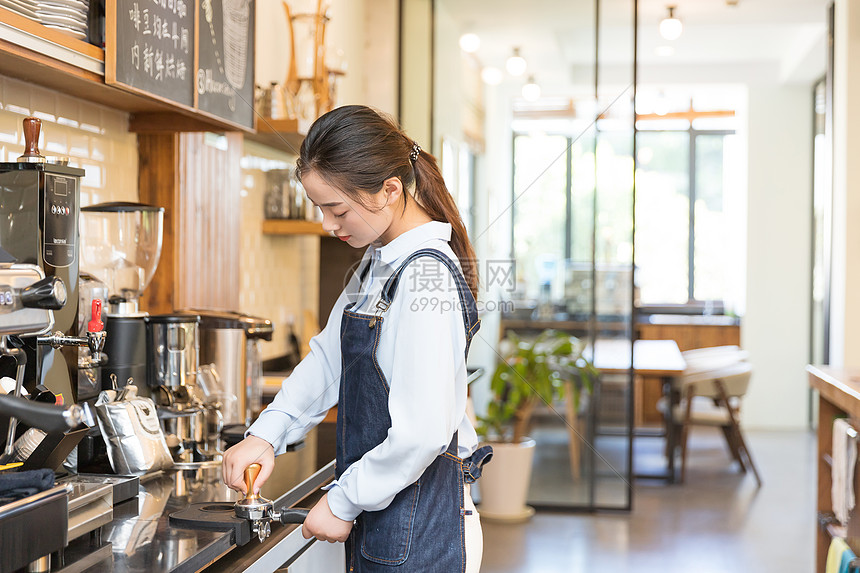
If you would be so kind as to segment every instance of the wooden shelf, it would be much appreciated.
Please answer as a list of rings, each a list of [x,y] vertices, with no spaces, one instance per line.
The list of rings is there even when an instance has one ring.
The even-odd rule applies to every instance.
[[[39,40],[53,44],[60,50],[68,50],[79,56],[93,59],[104,64],[104,50],[85,41],[77,39],[60,31],[45,26],[7,9],[0,7],[0,20],[6,33],[3,35],[4,39],[21,44],[25,47],[30,42]],[[87,67],[82,60],[75,63],[82,67]],[[74,59],[65,61],[75,62]]]
[[[320,222],[313,221],[282,219],[265,219],[262,228],[264,234],[273,235],[309,235],[330,236],[329,233],[324,231]]]
[[[256,116],[256,133],[245,134],[247,139],[284,151],[297,156],[304,137],[305,126],[301,126],[297,120],[279,120]]]
[[[137,132],[164,131],[164,125],[173,125],[172,131],[238,131],[236,126],[210,115],[176,107],[166,102],[133,93],[105,83],[105,51],[100,48],[47,27],[6,9],[0,8],[0,74],[5,76],[50,89],[81,99],[130,113],[132,130]]]
[[[130,113],[129,131],[137,133],[164,133],[184,131],[244,131],[248,139],[297,155],[309,125],[295,120],[278,120],[256,117],[256,131],[246,129],[211,115],[131,92],[105,83],[105,50],[42,25],[0,6],[0,74],[15,79],[61,92],[68,95]]]

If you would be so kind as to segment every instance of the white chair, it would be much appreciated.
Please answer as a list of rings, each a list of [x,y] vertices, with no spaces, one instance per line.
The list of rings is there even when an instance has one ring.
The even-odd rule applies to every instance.
[[[692,360],[697,358],[706,357],[722,354],[735,354],[739,352],[743,352],[739,346],[735,345],[725,345],[721,346],[697,348],[684,351],[681,354],[688,360]]]
[[[734,345],[725,346],[711,347],[694,349],[682,352],[682,354],[687,366],[686,373],[691,373],[717,369],[745,360],[749,359],[749,353]]]
[[[673,455],[677,445],[681,450],[681,466],[680,483],[685,480],[687,456],[687,441],[690,427],[697,425],[718,427],[722,429],[732,456],[739,464],[742,471],[752,470],[759,487],[761,479],[741,431],[739,420],[739,405],[749,386],[753,368],[747,361],[737,359],[744,355],[734,352],[734,359],[729,358],[729,353],[720,357],[711,356],[706,363],[715,367],[708,369],[704,368],[705,362],[696,363],[674,384],[680,401],[673,409],[671,422],[675,430],[671,434],[677,437],[677,443],[669,444],[669,455]]]

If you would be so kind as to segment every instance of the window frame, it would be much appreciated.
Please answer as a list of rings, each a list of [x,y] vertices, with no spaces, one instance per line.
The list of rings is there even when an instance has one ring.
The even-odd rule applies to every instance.
[[[695,213],[697,192],[696,185],[696,138],[700,136],[723,136],[736,135],[736,130],[728,129],[696,129],[692,125],[686,129],[637,129],[637,137],[642,133],[687,133],[689,142],[688,165],[688,203],[689,207],[688,218],[688,233],[687,256],[688,260],[687,291],[688,300],[683,306],[695,306],[699,303],[706,302],[695,298]],[[643,306],[664,306],[666,301],[649,303]]]
[[[735,129],[696,129],[692,125],[685,129],[637,129],[636,136],[642,133],[687,133],[689,145],[688,162],[688,199],[689,203],[687,257],[688,261],[687,284],[688,301],[680,307],[696,307],[708,301],[695,299],[695,260],[696,200],[697,196],[696,179],[696,139],[700,136],[719,136],[724,137],[738,134]],[[572,255],[573,226],[572,199],[572,146],[575,140],[570,135],[560,132],[546,132],[546,135],[559,136],[566,138],[567,150],[565,154],[566,173],[565,178],[565,194],[564,257],[569,260]],[[511,142],[511,161],[513,168],[511,190],[511,199],[514,206],[511,210],[510,244],[512,257],[516,257],[516,224],[517,220],[515,179],[516,171],[515,163],[517,138],[531,136],[528,131],[513,131]],[[641,306],[668,306],[664,301],[644,304]],[[725,302],[713,300],[714,303]]]

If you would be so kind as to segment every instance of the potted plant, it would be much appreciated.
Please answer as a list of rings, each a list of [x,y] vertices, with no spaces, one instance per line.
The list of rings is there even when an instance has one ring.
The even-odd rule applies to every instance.
[[[565,408],[571,433],[571,466],[574,479],[578,479],[579,458],[578,453],[579,437],[574,429],[583,394],[590,394],[599,372],[583,355],[586,344],[575,336],[553,330],[545,330],[533,339],[522,339],[511,333],[502,341],[500,348],[503,359],[495,370],[490,383],[492,397],[485,416],[479,417],[478,433],[494,446],[493,462],[484,468],[481,484],[481,516],[490,519],[513,521],[527,520],[534,511],[525,504],[531,471],[535,442],[526,436],[533,411],[538,402],[553,404],[556,400],[565,399]]]

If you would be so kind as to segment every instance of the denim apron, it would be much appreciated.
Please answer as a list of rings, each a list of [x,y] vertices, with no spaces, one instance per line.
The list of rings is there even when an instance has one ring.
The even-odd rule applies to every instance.
[[[382,510],[361,512],[346,543],[346,565],[349,572],[461,572],[465,570],[464,510],[463,505],[464,483],[472,483],[481,475],[481,466],[492,457],[492,449],[485,445],[466,460],[459,458],[456,431],[446,451],[435,458],[419,479],[398,493],[388,507]],[[383,315],[390,305],[403,271],[410,262],[422,256],[430,256],[445,264],[455,278],[466,328],[466,353],[479,324],[476,303],[459,269],[445,254],[433,249],[422,249],[410,255],[385,283],[374,316],[351,312],[354,302],[344,308],[341,329],[342,371],[339,393],[337,424],[336,477],[340,478],[346,468],[385,440],[391,423],[388,407],[389,385],[377,361],[377,351],[384,320]],[[360,275],[362,283],[369,268],[368,264]]]

